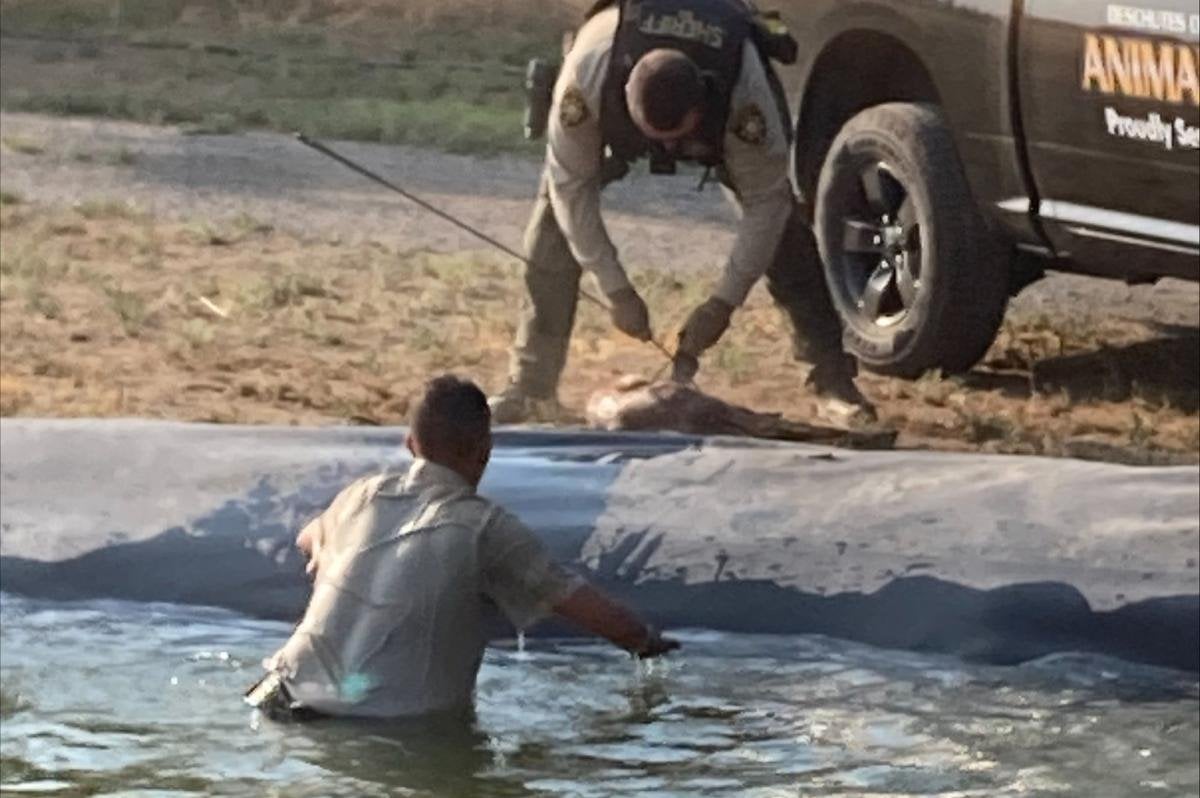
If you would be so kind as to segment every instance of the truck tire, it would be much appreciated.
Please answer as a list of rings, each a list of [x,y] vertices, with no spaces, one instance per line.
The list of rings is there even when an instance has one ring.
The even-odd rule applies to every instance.
[[[823,164],[816,193],[815,230],[832,299],[843,321],[846,350],[872,371],[912,378],[934,368],[953,373],[969,369],[986,353],[1000,325],[1008,299],[1008,263],[998,242],[988,231],[974,203],[949,131],[936,105],[891,102],[870,108],[853,117],[838,133]]]

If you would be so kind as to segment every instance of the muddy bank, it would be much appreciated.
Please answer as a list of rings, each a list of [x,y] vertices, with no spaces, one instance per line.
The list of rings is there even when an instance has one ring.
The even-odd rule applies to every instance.
[[[891,647],[947,652],[990,662],[1015,662],[1056,651],[1083,650],[1195,670],[1200,649],[1200,582],[1196,468],[1131,468],[1067,460],[889,452],[862,452],[684,437],[504,431],[483,491],[522,515],[560,558],[639,606],[663,626],[697,626],[751,632],[821,633]],[[100,596],[214,605],[271,618],[296,618],[308,590],[291,540],[297,527],[354,475],[401,463],[399,430],[254,428],[131,421],[45,421],[6,419],[0,425],[4,464],[0,487],[5,532],[0,543],[0,589],[61,599]]]

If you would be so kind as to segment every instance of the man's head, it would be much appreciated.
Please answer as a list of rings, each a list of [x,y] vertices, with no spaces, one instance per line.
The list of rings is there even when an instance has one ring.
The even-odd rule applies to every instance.
[[[492,446],[490,427],[491,415],[485,396],[473,382],[447,374],[430,380],[425,386],[423,393],[412,414],[407,446],[414,456],[428,460],[456,471],[473,485],[477,485],[481,479],[488,463]]]
[[[647,138],[660,142],[669,149],[694,132],[702,119],[706,95],[706,85],[702,74],[697,65],[682,51],[666,48],[658,48],[645,53],[633,67],[625,86],[626,101],[632,121]]]

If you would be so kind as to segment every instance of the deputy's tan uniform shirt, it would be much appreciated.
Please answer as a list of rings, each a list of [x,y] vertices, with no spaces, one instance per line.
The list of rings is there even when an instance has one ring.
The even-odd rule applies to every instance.
[[[282,676],[294,698],[308,707],[331,714],[391,717],[468,710],[485,645],[485,614],[491,601],[520,629],[543,617],[579,586],[579,579],[557,566],[530,530],[509,513],[481,497],[455,471],[419,459],[405,473],[380,475],[355,481],[303,533],[311,538],[316,566],[314,590],[304,618],[286,644],[266,664]]]
[[[556,219],[578,263],[595,275],[602,289],[609,294],[631,285],[602,221],[600,211],[602,140],[600,121],[602,87],[607,76],[610,53],[619,18],[619,8],[613,7],[596,14],[580,28],[564,63],[554,89],[548,129],[547,168],[551,201]],[[734,246],[712,294],[736,307],[741,305],[753,286],[769,267],[792,209],[792,195],[787,176],[788,146],[783,125],[762,63],[751,42],[746,41],[740,76],[733,90],[724,143],[724,166],[737,195],[742,214]]]

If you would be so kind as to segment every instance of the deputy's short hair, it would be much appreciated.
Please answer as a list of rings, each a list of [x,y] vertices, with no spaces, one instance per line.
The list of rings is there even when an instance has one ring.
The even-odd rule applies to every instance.
[[[632,116],[639,117],[656,130],[669,131],[679,127],[689,112],[702,107],[705,99],[705,82],[699,67],[683,51],[667,48],[658,48],[645,53],[635,65],[626,87],[626,100]]]
[[[475,383],[450,374],[444,374],[428,381],[411,415],[411,431],[426,454],[466,455],[477,449],[487,438],[490,432],[491,415],[485,395]]]

